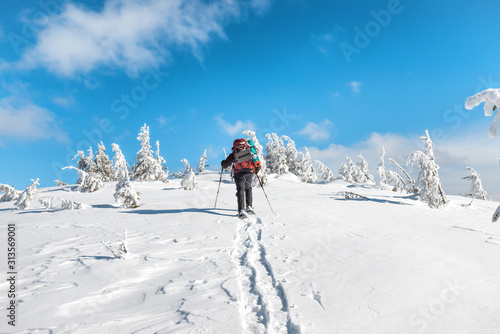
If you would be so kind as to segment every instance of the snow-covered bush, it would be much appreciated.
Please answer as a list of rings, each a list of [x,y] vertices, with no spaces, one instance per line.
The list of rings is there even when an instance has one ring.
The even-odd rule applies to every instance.
[[[137,157],[133,160],[137,162],[131,168],[132,172],[131,179],[139,181],[159,181],[168,182],[168,173],[164,169],[163,164],[165,161],[159,154],[159,141],[156,142],[157,149],[155,158],[151,149],[149,132],[149,128],[145,123],[137,138],[140,142],[141,149],[137,152]]]
[[[342,162],[341,167],[338,172],[339,176],[339,180],[340,179],[344,181],[347,181],[349,176],[349,171],[348,167],[344,162],[343,164]]]
[[[373,176],[370,172],[368,166],[368,164],[362,155],[363,154],[359,154],[360,161],[356,164],[359,166],[359,170],[360,174],[358,177],[359,181],[356,182],[362,183],[371,182],[375,183]]]
[[[13,187],[9,185],[5,184],[0,184],[0,192],[4,192],[4,193],[2,197],[0,197],[0,202],[4,202],[13,201],[18,199],[22,192],[22,191],[17,190]]]
[[[464,196],[471,197],[477,199],[479,199],[486,200],[487,192],[483,189],[479,174],[471,167],[466,167],[466,169],[465,170],[469,172],[468,176],[461,178],[464,180],[470,180],[472,184],[469,193],[464,194]]]
[[[90,155],[86,156],[85,155],[83,151],[78,151],[76,155],[74,156],[73,160],[74,160],[79,157],[80,157],[77,163],[77,168],[82,171],[86,173],[94,173],[97,171],[97,167],[95,163],[94,158],[92,147],[90,147],[88,151]],[[83,181],[81,173],[80,176],[76,183],[79,184]]]
[[[40,197],[39,201],[45,208],[50,209],[54,207],[54,202],[59,202],[59,205],[61,209],[67,209],[71,210],[78,209],[82,209],[89,208],[89,206],[85,204],[61,198],[55,197]]]
[[[35,197],[37,192],[37,185],[39,185],[39,179],[37,178],[36,180],[30,179],[33,183],[29,186],[27,187],[25,191],[20,194],[19,197],[14,205],[16,210],[23,210],[27,208]]]
[[[470,110],[484,102],[484,114],[488,117],[492,116],[494,111],[500,107],[500,89],[487,89],[474,95],[469,97],[466,101],[465,106],[466,109]],[[500,120],[500,110],[496,114],[490,126],[488,131],[488,135],[492,138],[496,136],[497,131]]]
[[[197,185],[195,174],[192,169],[189,163],[186,159],[182,159],[184,160],[181,160],[186,168],[183,179],[181,182],[181,186],[183,186],[185,190],[193,190],[198,188],[198,183]]]
[[[302,182],[310,183],[314,183],[318,178],[318,174],[317,174],[315,169],[314,169],[311,157],[309,152],[307,148],[305,146],[304,151],[304,153],[300,168],[302,172],[300,176]]]
[[[417,164],[420,170],[419,176],[416,183],[420,190],[420,196],[421,200],[428,203],[431,208],[441,208],[447,201],[443,189],[442,189],[438,171],[440,167],[436,164],[432,146],[432,142],[426,129],[426,135],[419,138],[426,144],[426,152],[418,151],[414,152],[407,157],[407,165],[412,164],[412,165]]]
[[[330,182],[334,180],[334,176],[330,169],[323,163],[321,161],[317,160],[315,160],[315,162],[318,166],[318,179],[322,182],[326,183]]]
[[[206,164],[207,158],[206,154],[206,150],[204,150],[204,152],[200,158],[200,159],[197,166],[196,170],[196,174],[203,173],[201,172],[205,171]]]
[[[407,191],[407,192],[412,193],[418,193],[421,189],[417,188],[415,180],[410,176],[408,172],[393,159],[389,157],[389,162],[397,166],[402,173],[404,174],[408,181],[405,183]],[[394,181],[390,181],[388,182],[392,182]]]
[[[81,192],[94,192],[104,187],[104,182],[103,182],[101,174],[94,172],[86,172],[80,169],[76,168],[72,166],[67,166],[62,169],[74,169],[78,172],[80,176],[79,181],[79,185],[77,190]]]
[[[60,187],[61,186],[67,186],[67,183],[64,182],[60,180],[54,180],[54,183],[56,183],[56,185]]]
[[[129,180],[127,174],[127,178],[122,180],[117,183],[114,196],[116,202],[121,203],[120,208],[137,208],[139,205],[139,197],[138,193],[130,180]]]
[[[377,168],[377,170],[379,177],[379,182],[382,186],[383,185],[387,184],[387,180],[385,166],[385,153],[386,155],[385,149],[386,148],[382,147],[382,153],[380,159],[381,162],[379,164]]]
[[[106,182],[115,180],[114,170],[113,165],[109,157],[105,152],[106,148],[102,142],[98,146],[98,150],[97,154],[95,158],[95,164],[96,172],[100,174],[103,181]]]
[[[296,175],[301,175],[302,171],[299,165],[298,158],[298,151],[296,148],[295,142],[289,137],[287,136],[282,136],[282,139],[287,141],[284,152],[286,164],[289,172]]]

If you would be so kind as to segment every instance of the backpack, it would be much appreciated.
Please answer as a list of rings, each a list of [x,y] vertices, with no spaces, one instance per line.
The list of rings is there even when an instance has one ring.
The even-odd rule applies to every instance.
[[[234,155],[235,161],[234,171],[237,172],[243,171],[244,172],[253,172],[255,168],[254,152],[253,154],[252,149],[256,154],[255,147],[249,145],[249,143],[244,139],[238,139],[233,142],[232,150]]]

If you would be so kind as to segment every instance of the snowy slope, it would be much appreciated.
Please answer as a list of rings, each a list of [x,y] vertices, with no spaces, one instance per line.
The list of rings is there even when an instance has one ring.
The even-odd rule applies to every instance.
[[[47,210],[36,202],[23,212],[11,211],[13,203],[0,203],[0,244],[5,245],[7,222],[16,222],[19,241],[18,322],[15,328],[7,325],[6,312],[8,282],[0,282],[0,304],[3,310],[0,332],[11,333],[500,333],[500,225],[489,222],[498,203],[476,200],[469,206],[470,199],[451,196],[447,208],[436,210],[413,198],[374,186],[355,186],[339,181],[328,184],[302,184],[290,177],[280,180],[273,178],[265,190],[277,215],[272,214],[261,189],[254,189],[255,205],[258,215],[244,221],[235,218],[235,188],[226,174],[220,191],[218,209],[213,209],[219,174],[207,171],[197,178],[201,188],[196,191],[180,190],[180,179],[168,183],[135,183],[143,205],[136,209],[118,209],[113,201],[114,183],[107,184],[106,188],[91,194],[72,192],[70,186],[39,189],[38,196],[57,196],[88,204],[92,208],[72,211]],[[127,228],[129,253],[125,259],[114,259],[101,240],[117,248]],[[342,191],[355,192],[369,199],[347,199],[337,194]],[[5,247],[1,247],[1,272],[7,273]]]

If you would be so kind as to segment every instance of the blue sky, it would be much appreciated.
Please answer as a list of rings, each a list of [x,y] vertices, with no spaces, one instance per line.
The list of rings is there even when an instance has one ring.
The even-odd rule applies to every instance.
[[[467,112],[463,106],[466,98],[480,90],[500,87],[499,47],[495,39],[499,34],[498,16],[500,5],[499,1],[386,1],[216,0],[209,3],[202,1],[70,1],[42,0],[4,3],[0,17],[0,181],[24,189],[37,176],[42,186],[51,186],[57,177],[73,184],[77,177],[74,171],[59,171],[78,150],[95,149],[101,139],[112,157],[111,142],[120,145],[128,161],[132,162],[139,148],[137,134],[144,122],[150,126],[152,143],[159,139],[162,153],[171,171],[179,171],[183,157],[195,164],[205,148],[210,162],[217,170],[225,148],[247,128],[255,129],[262,143],[267,132],[290,135],[299,147],[307,146],[315,158],[323,159],[332,169],[337,170],[346,152],[355,156],[360,152],[367,156],[374,174],[381,144],[393,148],[387,154],[403,161],[413,148],[422,148],[417,136],[429,130],[442,157],[442,170],[455,178],[462,176],[466,164],[471,164],[493,184],[498,168],[495,158],[499,142],[485,135],[490,122],[479,109]]]

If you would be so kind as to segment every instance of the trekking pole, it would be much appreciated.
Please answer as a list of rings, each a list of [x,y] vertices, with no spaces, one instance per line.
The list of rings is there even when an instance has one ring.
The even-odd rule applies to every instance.
[[[220,180],[219,181],[218,189],[215,203],[214,208],[215,210],[216,206],[218,197],[221,183],[222,179],[223,171],[225,169],[221,168]]]
[[[272,208],[272,207],[265,191],[262,183],[258,175],[259,174],[254,174],[256,175],[259,182],[264,193],[270,207],[272,212],[276,215],[276,214]]]

